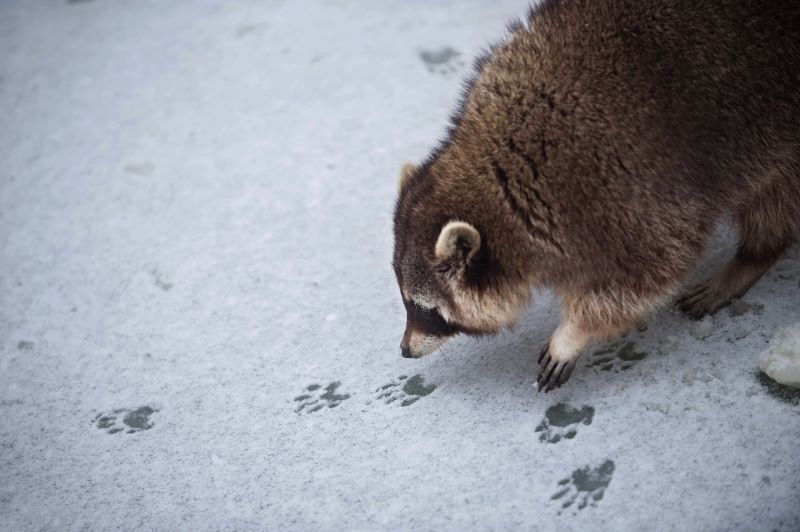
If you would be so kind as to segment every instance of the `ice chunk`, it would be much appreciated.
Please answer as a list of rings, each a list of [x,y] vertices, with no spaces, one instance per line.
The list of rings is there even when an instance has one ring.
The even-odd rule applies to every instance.
[[[790,386],[800,387],[800,321],[777,332],[770,342],[770,346],[760,356],[760,367],[762,371],[779,383]]]

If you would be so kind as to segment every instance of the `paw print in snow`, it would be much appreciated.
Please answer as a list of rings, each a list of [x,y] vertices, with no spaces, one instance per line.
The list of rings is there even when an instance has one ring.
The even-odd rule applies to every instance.
[[[451,47],[447,46],[440,49],[434,50],[421,50],[418,54],[425,64],[429,72],[443,74],[445,75],[456,72],[458,68],[464,66],[465,62],[456,58],[462,56],[460,52]]]
[[[573,439],[577,434],[577,429],[580,424],[590,425],[594,414],[594,408],[590,406],[583,406],[580,410],[566,403],[559,403],[548,408],[545,414],[545,416],[535,430],[536,432],[540,432],[539,440],[542,442],[557,443],[562,439]]]
[[[734,299],[729,306],[729,313],[731,317],[737,317],[751,313],[759,316],[764,313],[764,305],[757,303],[749,303],[740,299]]]
[[[636,351],[634,342],[616,342],[607,348],[594,352],[587,367],[600,367],[600,371],[615,371],[613,372],[625,371],[633,367],[637,362],[642,360],[647,357],[647,353]]]
[[[306,392],[312,393],[305,393],[294,398],[294,401],[300,403],[294,412],[301,413],[312,413],[320,410],[326,406],[329,408],[334,408],[346,400],[350,398],[350,394],[338,394],[336,392],[341,383],[337,381],[329,383],[325,388],[323,392],[319,392],[321,385],[317,384],[313,384],[306,387]]]
[[[91,421],[98,429],[106,431],[109,434],[115,434],[120,432],[133,433],[151,429],[155,424],[149,419],[152,414],[159,411],[149,406],[142,406],[134,410],[128,409],[116,409],[108,413],[101,412]]]
[[[603,498],[605,490],[610,484],[615,467],[614,461],[607,460],[597,468],[585,467],[574,471],[571,476],[563,479],[558,484],[563,487],[552,496],[550,500],[558,500],[566,497],[562,505],[562,511],[578,501],[577,510],[582,510],[588,505],[595,506]]]
[[[409,406],[419,400],[420,398],[428,395],[436,389],[436,384],[431,384],[425,387],[423,375],[416,375],[409,378],[404,375],[398,377],[398,381],[386,384],[376,389],[377,399],[383,399],[386,404],[389,404],[399,400],[401,407]]]
[[[150,272],[153,279],[155,285],[159,288],[164,291],[168,291],[174,286],[173,283],[168,282],[163,278],[163,274],[157,269],[154,269]]]

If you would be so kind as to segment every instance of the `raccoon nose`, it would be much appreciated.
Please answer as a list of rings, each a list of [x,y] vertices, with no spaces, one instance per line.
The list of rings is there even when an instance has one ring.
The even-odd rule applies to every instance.
[[[401,346],[401,353],[402,357],[407,358],[412,358],[411,352],[409,348]]]

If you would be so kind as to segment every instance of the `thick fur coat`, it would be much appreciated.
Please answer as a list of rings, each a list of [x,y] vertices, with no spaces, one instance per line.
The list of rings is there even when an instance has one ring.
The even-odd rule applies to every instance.
[[[484,334],[511,325],[535,286],[552,288],[562,301],[563,320],[540,358],[540,386],[549,389],[566,381],[586,344],[619,334],[675,296],[702,256],[717,223],[731,216],[741,234],[736,257],[712,278],[682,294],[679,304],[693,318],[713,312],[747,290],[800,234],[800,3],[770,0],[547,0],[509,28],[508,36],[479,59],[445,139],[420,166],[404,167],[395,214],[394,266],[409,317],[402,345],[404,356],[424,356],[455,333]]]

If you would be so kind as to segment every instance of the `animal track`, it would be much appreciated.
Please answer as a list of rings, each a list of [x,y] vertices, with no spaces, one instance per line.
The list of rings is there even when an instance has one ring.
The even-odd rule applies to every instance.
[[[606,460],[598,468],[585,467],[574,471],[570,476],[559,481],[557,485],[562,486],[550,499],[557,500],[565,498],[559,513],[578,501],[577,510],[582,510],[588,505],[595,506],[603,498],[605,490],[610,484],[615,467],[614,461]]]
[[[635,351],[635,342],[617,342],[604,349],[594,352],[591,360],[587,367],[594,367],[599,366],[601,371],[609,371],[613,370],[616,373],[620,371],[625,371],[631,368],[638,362],[646,358],[648,353]]]
[[[267,25],[263,23],[257,23],[251,24],[243,25],[237,28],[236,33],[236,38],[242,38],[252,34],[261,34],[267,27]]]
[[[729,310],[730,317],[738,317],[750,313],[760,316],[764,311],[764,305],[757,303],[749,303],[740,299],[736,299],[730,303]]]
[[[294,398],[294,401],[300,403],[294,412],[301,413],[312,413],[320,410],[326,406],[329,408],[334,408],[346,400],[350,398],[350,394],[337,394],[336,391],[341,384],[339,381],[329,383],[325,388],[323,392],[319,392],[321,385],[317,384],[312,384],[306,387],[306,392],[313,392],[303,394]]]
[[[545,416],[535,430],[536,432],[540,432],[539,440],[542,442],[557,443],[562,439],[573,439],[577,434],[577,429],[580,424],[590,425],[594,414],[594,408],[590,406],[583,406],[580,410],[566,403],[559,403],[548,408],[545,414]]]
[[[428,395],[436,389],[436,385],[432,384],[425,386],[423,376],[418,374],[408,378],[404,375],[400,376],[397,381],[386,384],[376,389],[377,399],[383,399],[386,404],[389,404],[399,400],[402,408],[408,406],[419,400],[420,398]]]
[[[134,410],[128,409],[116,409],[107,414],[100,412],[90,423],[95,424],[98,429],[106,431],[109,434],[115,434],[120,432],[133,433],[151,429],[155,424],[149,419],[152,414],[159,411],[149,406],[142,406]],[[121,425],[117,420],[121,417]]]
[[[168,291],[174,286],[173,283],[168,282],[163,279],[162,274],[158,269],[154,269],[150,272],[154,282],[158,287],[164,291]]]
[[[418,55],[426,65],[429,72],[443,74],[448,74],[456,72],[459,68],[464,66],[464,61],[456,59],[461,56],[460,52],[451,47],[447,46],[440,49],[434,50],[421,50]]]
[[[144,162],[142,163],[130,163],[124,166],[124,172],[145,176],[147,176],[151,174],[155,168],[153,164],[149,162]]]

